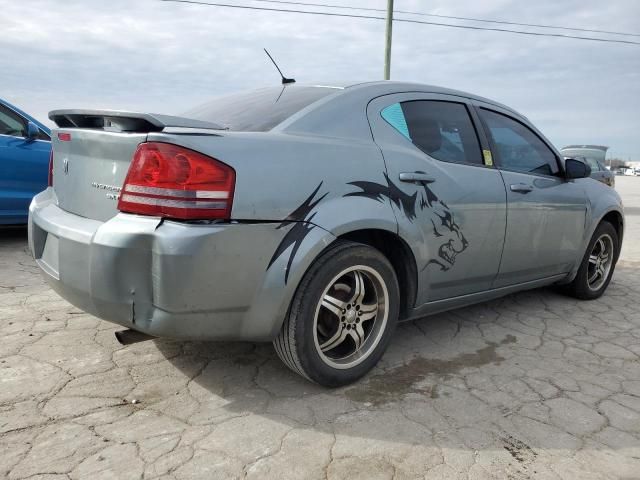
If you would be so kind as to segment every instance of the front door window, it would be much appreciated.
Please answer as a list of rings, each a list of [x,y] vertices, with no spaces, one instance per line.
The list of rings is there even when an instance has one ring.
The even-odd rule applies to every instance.
[[[507,116],[485,109],[480,109],[480,114],[489,129],[494,142],[502,169],[520,172],[548,175],[556,175],[559,171],[555,154],[533,131],[521,123]]]

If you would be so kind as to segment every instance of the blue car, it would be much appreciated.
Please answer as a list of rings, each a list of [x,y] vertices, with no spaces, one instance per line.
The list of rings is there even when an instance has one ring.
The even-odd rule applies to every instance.
[[[48,181],[48,167],[51,148],[50,129],[46,126],[24,112],[0,98],[0,225],[27,224],[29,203],[37,193],[46,189]]]

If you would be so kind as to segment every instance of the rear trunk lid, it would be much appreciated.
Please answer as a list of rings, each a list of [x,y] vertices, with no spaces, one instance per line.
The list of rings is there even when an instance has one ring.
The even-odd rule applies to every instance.
[[[131,162],[138,145],[146,141],[148,132],[159,132],[169,128],[221,130],[223,128],[214,123],[178,117],[141,113],[98,110],[58,110],[50,112],[49,116],[60,128],[52,132],[52,143],[54,160],[53,177],[53,187],[58,199],[58,206],[65,211],[87,218],[103,221],[109,220],[118,213],[117,207],[119,196]]]
[[[138,145],[146,140],[147,133],[122,133],[86,130],[65,130],[55,131],[52,140],[54,160],[53,177],[53,187],[58,199],[58,205],[61,209],[84,217],[102,221],[106,221],[118,213],[117,206],[119,196],[132,158]]]

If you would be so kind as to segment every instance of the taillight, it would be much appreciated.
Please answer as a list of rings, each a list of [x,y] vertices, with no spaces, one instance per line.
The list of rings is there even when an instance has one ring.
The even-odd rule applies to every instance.
[[[51,149],[49,158],[48,175],[48,185],[49,187],[53,186],[53,149],[52,151]]]
[[[230,219],[235,181],[235,171],[229,166],[213,158],[183,147],[167,143],[150,142],[139,145],[133,157],[118,203],[118,209],[123,212],[179,219]]]

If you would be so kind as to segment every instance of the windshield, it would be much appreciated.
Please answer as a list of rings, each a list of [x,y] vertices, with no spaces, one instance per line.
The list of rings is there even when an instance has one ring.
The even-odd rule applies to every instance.
[[[268,131],[305,107],[326,96],[336,92],[337,88],[329,87],[301,86],[290,85],[286,86],[271,87],[220,97],[184,113],[183,116],[200,120],[214,122],[234,131]]]

